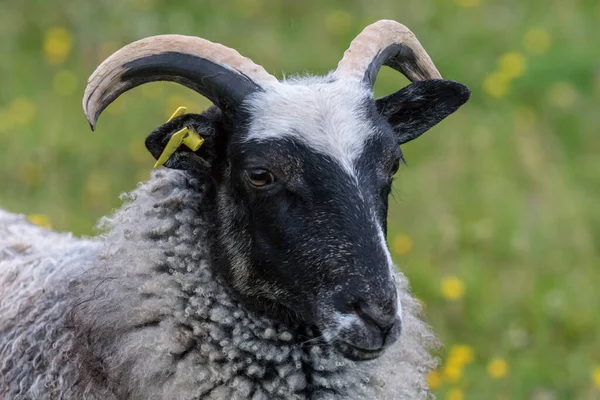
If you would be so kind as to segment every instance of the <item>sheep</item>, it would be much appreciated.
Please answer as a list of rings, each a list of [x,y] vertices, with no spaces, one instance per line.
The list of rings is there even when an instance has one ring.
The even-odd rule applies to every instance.
[[[215,104],[204,113],[182,115],[157,128],[146,138],[146,146],[157,160],[174,134],[187,127],[205,140],[195,152],[182,145],[152,177],[123,198],[123,207],[100,221],[101,235],[86,240],[33,226],[23,217],[0,211],[0,397],[12,399],[422,399],[431,396],[424,377],[437,363],[429,351],[439,343],[421,316],[421,306],[411,294],[405,276],[395,270],[386,242],[388,197],[393,176],[404,159],[399,146],[424,133],[467,101],[470,91],[460,83],[444,80],[412,32],[398,22],[383,20],[368,26],[356,37],[335,70],[323,77],[299,77],[281,81],[232,49],[199,38],[176,35],[149,37],[124,47],[103,62],[89,79],[82,106],[93,130],[101,111],[125,91],[150,81],[167,80],[182,84],[204,95]],[[404,73],[413,83],[395,93],[375,100],[371,89],[382,64]]]

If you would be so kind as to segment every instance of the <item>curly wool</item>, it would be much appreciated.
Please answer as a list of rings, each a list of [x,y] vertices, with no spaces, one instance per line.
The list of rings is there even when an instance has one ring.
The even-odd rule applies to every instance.
[[[288,326],[249,311],[231,295],[227,286],[214,276],[208,264],[207,227],[202,207],[205,188],[201,181],[184,172],[161,170],[125,198],[126,204],[111,217],[100,222],[107,233],[93,240],[84,240],[32,226],[23,217],[0,212],[0,397],[28,399],[243,399],[422,399],[430,396],[424,377],[437,364],[428,351],[437,342],[420,316],[420,305],[410,294],[405,276],[399,273],[397,281],[403,307],[403,331],[401,339],[381,357],[373,361],[354,363],[338,355],[330,346],[306,337],[306,330],[298,326]]]

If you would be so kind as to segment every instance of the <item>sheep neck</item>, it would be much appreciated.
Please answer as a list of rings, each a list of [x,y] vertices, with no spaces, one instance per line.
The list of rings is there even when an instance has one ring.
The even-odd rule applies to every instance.
[[[423,398],[428,394],[423,375],[434,365],[425,348],[431,341],[427,328],[414,315],[407,315],[403,345],[391,350],[387,358],[356,364],[342,357],[329,346],[314,338],[308,338],[306,327],[277,321],[248,309],[215,275],[210,265],[208,240],[209,224],[202,215],[206,189],[202,182],[182,172],[160,171],[127,197],[125,206],[102,224],[107,231],[101,265],[79,282],[93,300],[79,305],[74,314],[78,343],[86,348],[84,364],[100,365],[101,379],[120,398],[170,398],[174,392],[182,399],[202,398],[225,399],[294,399]],[[405,289],[403,301],[418,312],[418,306]]]

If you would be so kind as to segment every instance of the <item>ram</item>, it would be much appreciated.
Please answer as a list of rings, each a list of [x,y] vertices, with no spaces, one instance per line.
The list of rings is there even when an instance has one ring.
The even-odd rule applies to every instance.
[[[462,84],[443,79],[411,31],[396,22],[384,20],[369,26],[353,40],[336,70],[323,77],[302,77],[281,81],[232,49],[195,37],[168,35],[147,38],[126,46],[104,61],[90,78],[83,102],[85,113],[93,129],[102,110],[125,91],[147,82],[162,80],[178,82],[209,98],[215,105],[204,113],[180,115],[151,133],[145,144],[158,160],[180,132],[187,132],[196,138],[196,147],[177,143],[168,154],[164,168],[156,169],[151,178],[125,197],[123,207],[101,222],[105,234],[85,240],[35,227],[22,217],[0,211],[0,397],[10,399],[419,399],[430,395],[424,377],[437,364],[428,351],[437,341],[420,316],[420,306],[411,295],[405,277],[395,270],[386,242],[388,199],[392,178],[404,158],[399,146],[419,136],[468,101],[469,90]],[[392,95],[375,99],[371,90],[381,65],[387,65],[407,76],[412,83]]]

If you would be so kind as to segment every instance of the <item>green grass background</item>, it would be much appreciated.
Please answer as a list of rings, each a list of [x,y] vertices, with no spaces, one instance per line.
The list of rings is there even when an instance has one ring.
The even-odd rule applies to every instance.
[[[47,215],[54,229],[90,235],[97,219],[119,205],[118,195],[147,177],[154,161],[143,148],[143,138],[181,104],[198,113],[210,104],[201,96],[172,84],[156,83],[130,92],[107,109],[94,133],[90,132],[80,104],[87,77],[108,54],[136,39],[162,33],[180,33],[204,37],[239,50],[275,74],[325,73],[334,67],[352,38],[367,24],[385,17],[403,22],[416,33],[445,77],[466,83],[474,91],[469,104],[418,140],[403,147],[408,163],[397,175],[390,217],[390,242],[398,265],[409,276],[417,296],[425,303],[428,318],[446,346],[440,356],[446,360],[433,384],[440,399],[600,399],[600,370],[600,267],[600,3],[596,0],[364,0],[342,1],[294,0],[179,1],[135,0],[108,1],[41,0],[1,1],[0,8],[0,206],[14,212]],[[401,75],[385,69],[375,87],[380,96],[395,91],[407,82]],[[455,345],[467,345],[475,357],[452,373],[446,356]],[[507,371],[490,375],[489,364],[492,359],[504,359]],[[457,287],[449,298],[442,288],[450,277]]]

